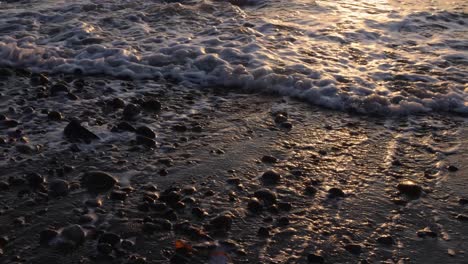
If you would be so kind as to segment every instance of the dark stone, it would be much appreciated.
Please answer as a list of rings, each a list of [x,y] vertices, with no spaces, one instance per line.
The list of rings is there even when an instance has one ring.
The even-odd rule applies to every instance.
[[[121,247],[124,249],[128,250],[132,250],[134,248],[135,244],[133,241],[125,239],[125,241],[124,239],[121,243]]]
[[[358,255],[362,253],[362,246],[359,244],[348,244],[343,247],[349,252],[355,255]]]
[[[183,188],[181,192],[186,195],[191,195],[195,193],[197,191],[195,187],[193,186],[187,186]]]
[[[99,243],[107,243],[113,246],[119,243],[120,241],[120,236],[117,235],[117,234],[109,232],[105,232],[107,233],[103,233],[99,238]]]
[[[50,87],[50,94],[53,96],[57,95],[61,93],[68,93],[69,91],[68,87],[63,83],[57,83]]]
[[[209,224],[210,229],[218,231],[222,231],[226,232],[230,230],[233,222],[233,219],[231,214],[221,214],[212,219]]]
[[[87,143],[90,143],[91,141],[99,139],[99,137],[81,125],[79,121],[75,119],[74,119],[65,127],[64,132],[65,137],[72,141],[83,141]]]
[[[105,192],[113,188],[117,181],[113,176],[105,172],[99,171],[91,171],[83,174],[82,179],[82,183],[86,186],[89,191],[98,193]]]
[[[97,246],[97,250],[101,253],[105,255],[107,255],[111,253],[113,249],[111,245],[107,243],[99,243]]]
[[[124,109],[123,114],[123,118],[127,120],[131,120],[135,119],[139,114],[140,116],[141,111],[140,107],[134,104],[128,104]]]
[[[110,195],[110,199],[115,200],[122,200],[120,201],[127,200],[125,199],[129,196],[128,195],[126,192],[114,190],[115,191],[112,191]]]
[[[453,165],[449,165],[448,167],[447,165],[447,170],[451,172],[455,172],[459,170],[458,167],[457,167]]]
[[[289,218],[284,216],[285,217],[280,217],[277,221],[278,226],[285,226],[289,225],[289,222],[290,224]]]
[[[293,125],[289,122],[283,122],[285,123],[281,123],[280,126],[283,128],[288,129],[292,129]]]
[[[288,119],[287,116],[286,116],[282,114],[277,114],[274,119],[275,123],[283,123],[287,122]]]
[[[417,198],[421,196],[422,192],[422,187],[411,181],[407,180],[406,181],[400,182],[397,186],[398,189],[401,193],[406,195],[412,198]]]
[[[118,109],[126,107],[125,106],[125,102],[121,99],[119,98],[115,98],[113,99],[109,102],[107,103],[112,107]]]
[[[26,175],[26,178],[30,186],[37,187],[43,183],[45,182],[45,178],[41,175],[40,174],[35,172],[31,172]]]
[[[317,193],[317,189],[315,187],[311,186],[307,186],[305,189],[305,194],[313,196],[314,195]]]
[[[278,204],[278,209],[284,211],[289,211],[293,208],[292,207],[291,203],[285,202],[281,202],[279,203]]]
[[[132,125],[127,122],[124,121],[117,124],[117,129],[122,131],[126,131],[133,132],[137,130],[132,126]]]
[[[175,204],[181,200],[181,196],[179,192],[175,190],[171,190],[166,192],[166,191],[162,193],[159,199],[164,202],[170,205],[174,205]]]
[[[87,214],[81,216],[80,217],[78,221],[81,224],[86,224],[90,223],[94,221],[94,219],[91,215]]]
[[[307,255],[307,259],[308,263],[321,264],[325,263],[325,260],[323,256],[320,255],[322,254],[316,253],[310,253]]]
[[[85,238],[85,233],[83,229],[82,229],[80,225],[72,225],[63,229],[61,233],[62,236],[72,242],[76,245],[78,245],[84,242]]]
[[[207,216],[208,214],[207,212],[202,209],[198,207],[196,207],[192,209],[192,214],[197,217],[199,218],[203,218]]]
[[[468,221],[468,215],[460,214],[459,214],[454,218],[460,221]]]
[[[136,131],[137,134],[148,138],[154,139],[156,136],[156,135],[152,129],[146,126],[141,126],[137,128]]]
[[[436,233],[433,231],[428,227],[425,228],[417,231],[417,236],[420,237],[431,237],[433,238],[437,237],[437,233]]]
[[[278,159],[272,156],[266,155],[264,156],[263,156],[261,160],[263,161],[261,162],[268,163],[275,163],[279,160]]]
[[[270,232],[269,228],[264,227],[260,227],[257,232],[257,235],[260,237],[266,237],[270,236]]]
[[[230,178],[226,180],[228,184],[237,185],[239,185],[241,182],[242,181],[238,178]]]
[[[50,111],[48,114],[48,119],[54,121],[61,121],[63,118],[62,114],[60,112],[56,111]]]
[[[141,105],[145,110],[154,111],[160,111],[162,106],[160,102],[158,100],[152,99],[148,99],[150,100],[143,101],[141,104]]]
[[[468,198],[459,198],[458,202],[460,203],[458,204],[464,205],[468,204]]]
[[[329,198],[341,198],[345,197],[345,193],[340,188],[332,187],[334,188],[330,188],[328,191],[329,194],[328,195]]]
[[[68,195],[69,191],[70,191],[70,187],[68,182],[64,180],[59,179],[55,179],[49,183],[49,193],[50,195],[58,197],[59,196],[64,196]]]
[[[90,199],[85,201],[85,205],[89,206],[90,207],[101,207],[102,205],[102,201],[98,199]]]
[[[270,184],[274,184],[278,183],[281,179],[282,178],[281,175],[277,172],[273,170],[269,170],[269,171],[264,172],[262,176],[261,177],[264,182]]]
[[[143,146],[154,149],[157,145],[156,141],[150,138],[144,136],[138,135],[136,137],[136,143]]]
[[[10,128],[17,127],[20,123],[18,121],[11,119],[6,119],[4,120],[0,120],[0,129],[3,128]]]
[[[177,124],[178,125],[174,125],[172,128],[173,131],[180,132],[185,132],[187,131],[187,127],[185,125]]]
[[[259,189],[261,190],[257,190],[254,194],[255,197],[261,200],[267,205],[271,205],[276,203],[277,201],[277,195],[272,191],[268,189]]]
[[[394,243],[394,242],[393,238],[389,235],[384,235],[377,238],[377,242],[384,245],[393,245]]]
[[[48,246],[51,241],[58,236],[58,232],[55,230],[50,229],[46,229],[40,232],[40,243],[41,245]]]
[[[8,190],[10,186],[10,184],[8,182],[4,181],[0,181],[0,190]]]
[[[247,206],[248,210],[254,213],[258,213],[262,211],[263,209],[263,207],[259,200],[256,198],[251,198],[248,202]]]

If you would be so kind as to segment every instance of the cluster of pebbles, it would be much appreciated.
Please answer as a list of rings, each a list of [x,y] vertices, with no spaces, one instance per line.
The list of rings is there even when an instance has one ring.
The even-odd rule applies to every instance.
[[[429,130],[424,126],[415,128],[414,133],[396,144],[396,133],[402,130],[399,119],[392,128],[378,118],[364,118],[311,108],[299,102],[287,101],[265,95],[238,94],[218,89],[187,89],[165,80],[137,82],[96,77],[52,76],[0,69],[0,159],[0,254],[3,263],[316,263],[372,263],[377,261],[400,262],[425,256],[410,254],[417,240],[428,240],[431,247],[450,232],[444,225],[452,222],[437,221],[434,208],[455,223],[465,223],[468,218],[466,212],[467,196],[433,198],[440,173],[451,175],[459,173],[457,164],[445,164],[435,148],[416,141],[430,136],[436,142],[450,142],[445,131],[462,126],[459,120],[431,118],[446,125]],[[464,256],[463,248],[448,248],[454,264]],[[466,224],[453,227],[452,232],[466,229]],[[416,163],[413,158],[416,152],[419,156]]]

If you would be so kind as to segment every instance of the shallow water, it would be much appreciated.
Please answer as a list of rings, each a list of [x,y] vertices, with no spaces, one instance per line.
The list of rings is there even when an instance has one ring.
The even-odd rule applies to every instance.
[[[251,1],[251,5],[237,6],[225,1],[71,1],[7,1],[0,4],[0,65],[31,69],[35,71],[98,74],[135,78],[167,78],[176,80],[187,86],[224,86],[250,90],[272,92],[300,98],[314,104],[334,109],[371,114],[406,114],[436,112],[468,113],[467,91],[468,69],[468,4],[463,0],[447,1],[342,0],[312,1],[297,0]]]

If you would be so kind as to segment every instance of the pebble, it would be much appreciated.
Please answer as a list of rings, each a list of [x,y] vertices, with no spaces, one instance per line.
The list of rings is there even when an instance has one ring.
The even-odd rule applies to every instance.
[[[137,116],[140,115],[141,111],[140,107],[136,106],[138,105],[132,104],[131,103],[126,106],[125,107],[123,111],[123,118],[127,120],[132,120],[136,119]]]
[[[121,242],[121,247],[124,249],[128,250],[132,250],[134,248],[135,244],[133,241],[126,239]]]
[[[75,119],[71,120],[69,124],[65,127],[64,132],[65,137],[73,141],[83,141],[87,143],[90,143],[91,141],[99,139],[99,137],[89,130],[81,125],[79,121]]]
[[[276,203],[277,201],[277,194],[272,191],[268,189],[259,189],[261,190],[257,190],[254,194],[255,197],[261,200],[267,205],[271,205]]]
[[[50,242],[60,234],[55,230],[50,229],[46,229],[40,232],[40,244],[43,245],[49,245]]]
[[[198,207],[194,207],[196,208],[193,208],[191,212],[192,212],[193,215],[199,218],[203,218],[209,215],[208,214],[208,213],[202,209]]]
[[[132,126],[132,125],[125,121],[123,121],[117,124],[117,129],[122,131],[126,131],[133,132],[137,130]]]
[[[122,191],[115,190],[113,191],[112,191],[110,195],[110,199],[114,200],[118,200],[122,201],[127,199],[128,195],[126,192]]]
[[[76,245],[83,243],[85,239],[85,233],[83,229],[82,229],[80,225],[72,225],[63,229],[61,233],[62,236],[72,242]]]
[[[362,246],[359,244],[348,244],[343,247],[349,252],[353,254],[358,255],[362,253]]]
[[[266,237],[270,236],[270,229],[265,227],[260,227],[257,232],[257,235],[260,237]]]
[[[261,160],[263,161],[261,162],[268,163],[277,163],[278,161],[279,160],[275,157],[267,155],[266,155],[264,156],[263,156]]]
[[[282,178],[280,174],[277,172],[273,170],[268,170],[262,174],[261,179],[266,183],[270,184],[274,184],[278,183],[281,179]]]
[[[458,214],[455,218],[460,221],[468,221],[468,215],[462,214]]]
[[[146,126],[141,126],[137,128],[136,131],[137,134],[148,138],[154,139],[156,136],[156,135],[152,129]]]
[[[85,201],[85,205],[89,206],[90,207],[101,207],[102,205],[102,201],[98,199],[90,199]]]
[[[287,116],[286,116],[282,114],[277,114],[274,119],[275,123],[283,123],[287,122],[288,119]]]
[[[55,96],[61,93],[68,93],[69,91],[68,87],[63,83],[58,83],[51,86],[49,91],[52,96]]]
[[[60,179],[55,179],[49,183],[49,194],[56,197],[61,196],[67,196],[70,190],[70,186],[68,182],[64,180]]]
[[[108,232],[104,233],[99,237],[99,243],[105,243],[109,244],[113,246],[120,242],[120,236],[114,233]]]
[[[323,264],[325,261],[324,257],[319,253],[310,253],[307,255],[307,259],[308,263],[321,264]]]
[[[447,165],[447,170],[451,172],[455,172],[459,170],[458,167],[457,167],[453,165],[449,165],[448,167]]]
[[[26,178],[30,186],[37,187],[43,183],[45,182],[45,178],[41,175],[39,173],[33,172],[32,173],[28,173],[26,176]]]
[[[247,206],[248,210],[252,212],[253,213],[258,213],[262,211],[263,209],[263,207],[259,200],[256,198],[251,198],[248,202]]]
[[[401,193],[413,198],[417,198],[421,196],[422,192],[422,187],[415,183],[415,182],[407,180],[400,182],[397,186],[397,188]]]
[[[50,111],[48,114],[48,119],[54,121],[61,121],[63,119],[63,115],[60,112],[56,111]]]
[[[154,111],[160,111],[162,106],[160,102],[158,100],[152,99],[148,99],[150,100],[143,101],[141,105],[145,110]]]
[[[109,102],[108,103],[110,106],[116,109],[124,108],[125,106],[125,101],[123,101],[123,100],[119,98],[115,98],[113,99]]]
[[[136,137],[136,143],[143,146],[154,149],[157,145],[156,141],[150,138],[144,136],[138,135]]]
[[[180,132],[185,132],[187,131],[187,127],[186,126],[181,124],[176,124],[178,125],[174,125],[172,128],[173,131]]]
[[[328,197],[331,198],[341,198],[345,197],[345,193],[339,188],[335,187],[328,189]]]
[[[426,228],[417,231],[417,236],[420,237],[430,237],[434,238],[437,237],[437,233],[433,231],[428,227],[424,227]]]
[[[82,179],[82,183],[87,187],[89,191],[94,192],[100,193],[101,192],[105,192],[113,188],[117,181],[113,176],[105,172],[99,171],[91,171],[83,174]]]
[[[467,205],[468,203],[468,198],[459,198],[459,200],[458,201],[460,205]]]
[[[381,236],[377,238],[377,242],[384,245],[392,245],[394,244],[394,240],[393,240],[392,236],[388,235],[384,235],[382,236]]]
[[[312,196],[313,196],[317,193],[317,189],[313,186],[307,186],[305,189],[305,194]]]
[[[233,222],[233,217],[231,214],[225,213],[227,214],[221,214],[215,217],[210,221],[209,226],[212,230],[221,231],[222,231],[226,232],[230,230]]]

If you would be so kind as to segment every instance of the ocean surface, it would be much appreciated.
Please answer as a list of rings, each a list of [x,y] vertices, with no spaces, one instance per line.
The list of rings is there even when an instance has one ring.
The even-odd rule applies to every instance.
[[[241,90],[264,91],[299,98],[312,104],[338,110],[370,114],[399,115],[429,113],[468,114],[468,1],[460,0],[324,0],[218,1],[100,0],[91,1],[53,0],[32,0],[18,1],[0,1],[0,66],[22,68],[38,72],[85,74],[141,79],[167,78],[193,88],[204,86],[237,88]]]

